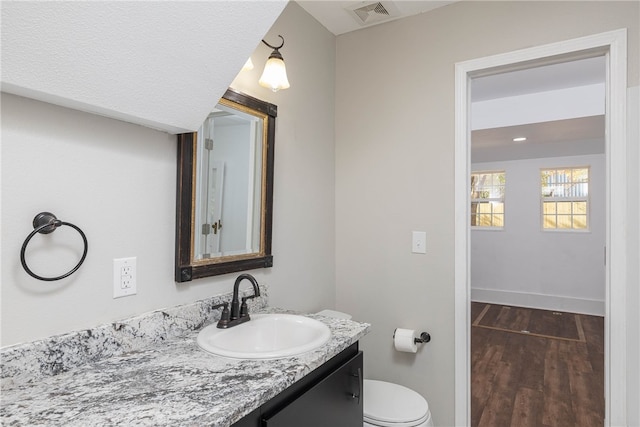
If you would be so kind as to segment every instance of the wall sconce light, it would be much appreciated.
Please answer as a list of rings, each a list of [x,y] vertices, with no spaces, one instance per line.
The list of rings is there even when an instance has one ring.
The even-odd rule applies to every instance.
[[[272,49],[274,49],[267,61],[262,75],[259,80],[259,84],[270,89],[275,92],[281,89],[286,89],[290,87],[290,85],[287,78],[285,64],[282,56],[278,50],[284,46],[284,39],[280,34],[279,36],[282,40],[281,45],[276,47],[269,44],[266,41],[262,40],[263,43]]]

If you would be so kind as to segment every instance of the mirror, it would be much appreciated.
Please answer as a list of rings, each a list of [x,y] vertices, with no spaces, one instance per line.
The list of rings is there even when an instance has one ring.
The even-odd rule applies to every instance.
[[[271,267],[273,263],[271,248],[273,177],[276,106],[241,93],[229,89],[210,114],[197,132],[178,135],[178,166],[175,281],[184,282],[199,278],[259,268]]]

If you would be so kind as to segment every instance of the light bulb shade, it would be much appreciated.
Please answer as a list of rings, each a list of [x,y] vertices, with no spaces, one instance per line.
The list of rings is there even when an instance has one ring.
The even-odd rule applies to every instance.
[[[262,75],[259,80],[259,84],[264,87],[270,88],[272,91],[276,92],[281,89],[286,89],[290,87],[287,76],[284,62],[281,56],[279,58],[272,54],[267,61]]]

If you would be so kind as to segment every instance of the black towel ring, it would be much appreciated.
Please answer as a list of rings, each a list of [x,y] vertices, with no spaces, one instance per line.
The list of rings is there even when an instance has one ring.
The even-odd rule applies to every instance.
[[[44,281],[56,281],[67,277],[77,271],[84,261],[86,257],[88,249],[88,244],[86,236],[80,228],[73,224],[58,220],[54,214],[47,212],[41,212],[34,217],[33,222],[34,229],[26,238],[22,246],[20,255],[22,266],[28,274],[37,279]],[[63,225],[68,226],[78,231],[82,238],[84,243],[84,252],[78,264],[71,270],[65,274],[57,277],[43,277],[36,274],[28,267],[25,258],[25,252],[28,244],[32,237],[39,233],[44,234],[48,234],[54,231],[58,227]]]

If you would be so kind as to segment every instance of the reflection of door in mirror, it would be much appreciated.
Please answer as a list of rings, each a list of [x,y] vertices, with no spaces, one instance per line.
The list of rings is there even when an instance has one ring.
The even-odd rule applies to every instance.
[[[208,258],[220,255],[221,218],[222,194],[224,186],[224,162],[214,160],[213,155],[214,130],[215,122],[214,117],[212,113],[204,122],[197,134],[197,156],[200,160],[197,164],[197,173],[200,179],[196,180],[196,197],[203,203],[199,203],[200,209],[195,210],[196,223],[200,225],[198,231],[198,238],[194,239],[194,249],[198,259]]]
[[[196,232],[201,234],[193,240],[195,260],[255,253],[260,252],[261,235],[263,146],[262,142],[264,129],[262,118],[243,112],[226,105],[221,101],[205,121],[197,133],[197,155],[196,206],[200,207],[195,213]]]

